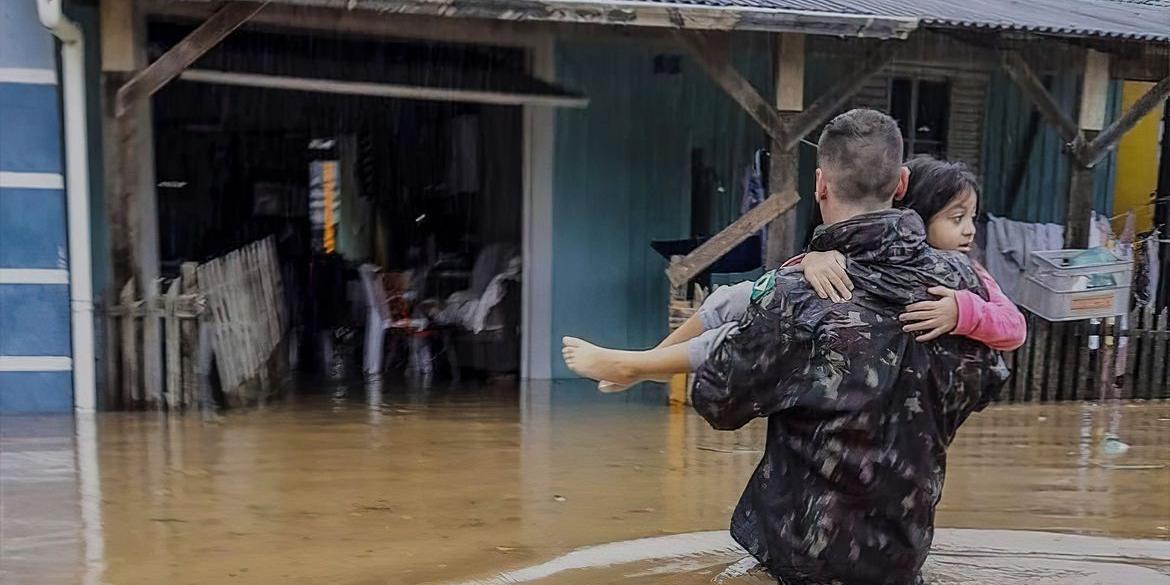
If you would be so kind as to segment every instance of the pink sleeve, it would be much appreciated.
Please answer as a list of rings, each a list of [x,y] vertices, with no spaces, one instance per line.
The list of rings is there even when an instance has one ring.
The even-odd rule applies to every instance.
[[[975,269],[988,293],[989,300],[984,300],[972,291],[957,291],[955,298],[958,306],[958,322],[953,334],[967,337],[980,342],[995,350],[1004,351],[1014,350],[1023,345],[1027,334],[1025,318],[1013,302],[1005,296],[997,283],[981,266],[975,265]]]

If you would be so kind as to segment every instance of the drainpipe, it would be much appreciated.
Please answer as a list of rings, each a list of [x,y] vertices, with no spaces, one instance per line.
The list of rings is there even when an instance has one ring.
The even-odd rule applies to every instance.
[[[75,411],[81,413],[94,412],[96,405],[95,360],[90,227],[89,174],[83,34],[79,25],[64,15],[62,4],[64,0],[36,0],[41,23],[61,41],[62,83],[64,120],[69,261],[73,383]]]

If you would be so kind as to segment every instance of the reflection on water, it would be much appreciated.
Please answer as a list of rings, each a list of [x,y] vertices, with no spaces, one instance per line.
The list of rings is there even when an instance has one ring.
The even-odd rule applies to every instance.
[[[735,433],[717,433],[684,408],[663,408],[661,389],[602,396],[583,383],[406,390],[393,387],[294,397],[253,411],[228,412],[212,424],[197,416],[171,417],[151,413],[102,414],[89,426],[64,417],[0,420],[2,583],[354,583],[447,583],[476,580],[547,564],[586,547],[654,537],[669,550],[673,538],[722,529],[763,445],[762,423]],[[930,570],[939,583],[1020,582],[1019,574],[1070,581],[1098,574],[1128,574],[1136,583],[1170,574],[1156,554],[1131,558],[1116,566],[1125,542],[1170,549],[1170,404],[1102,407],[1074,404],[994,408],[970,419],[951,452],[939,527],[1036,530],[1146,541],[1094,540],[1092,557],[1052,550],[1037,558],[1013,556],[1017,549],[1054,541],[1050,535],[1016,543],[1000,534],[941,531]],[[542,583],[709,583],[743,556],[736,548],[646,557],[648,548],[637,546],[636,559],[598,573],[580,568],[542,577]],[[1112,456],[1101,445],[1111,431],[1131,448]],[[749,572],[731,579],[744,584],[760,577]]]

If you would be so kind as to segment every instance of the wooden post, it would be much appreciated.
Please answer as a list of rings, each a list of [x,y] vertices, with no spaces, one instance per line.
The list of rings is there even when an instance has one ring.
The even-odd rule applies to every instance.
[[[1072,165],[1069,187],[1066,221],[1065,244],[1067,248],[1087,248],[1090,226],[1090,214],[1094,206],[1094,180],[1092,167],[1082,158],[1083,146],[1071,152]],[[1089,143],[1104,126],[1109,84],[1109,56],[1090,49],[1086,52],[1081,92],[1081,106],[1078,121],[1083,143]]]
[[[804,106],[805,35],[796,33],[785,33],[778,36],[774,58],[775,71],[774,75],[776,106],[788,128],[794,116],[791,112],[800,112]],[[799,146],[790,148],[780,140],[771,141],[771,163],[769,169],[769,197],[777,197],[787,193],[797,193]],[[764,269],[776,268],[795,253],[796,210],[790,208],[770,223],[768,231],[765,264]]]
[[[1071,166],[1068,197],[1068,206],[1066,214],[1065,248],[1087,248],[1089,239],[1090,215],[1093,208],[1093,193],[1094,189],[1093,170],[1082,166],[1074,161]]]

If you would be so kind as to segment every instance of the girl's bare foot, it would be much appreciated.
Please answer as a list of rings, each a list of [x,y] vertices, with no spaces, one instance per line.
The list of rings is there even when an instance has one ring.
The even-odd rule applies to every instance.
[[[638,381],[636,373],[623,362],[625,352],[603,348],[573,337],[564,337],[562,354],[566,364],[573,372],[583,377],[595,380],[603,380],[619,385],[628,387]]]

